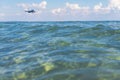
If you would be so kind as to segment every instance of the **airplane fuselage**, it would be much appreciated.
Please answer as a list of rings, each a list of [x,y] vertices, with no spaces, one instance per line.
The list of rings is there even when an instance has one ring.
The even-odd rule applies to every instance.
[[[30,13],[35,13],[35,10],[27,10],[29,11],[24,11]]]

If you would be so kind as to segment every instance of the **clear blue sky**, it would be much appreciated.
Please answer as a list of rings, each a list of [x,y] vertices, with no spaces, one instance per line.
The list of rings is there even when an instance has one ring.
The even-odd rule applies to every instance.
[[[80,20],[78,21],[93,20],[120,20],[120,0],[0,0],[0,21],[65,21],[63,20],[71,21],[71,20],[75,21]],[[32,14],[26,13],[25,10],[29,10],[30,9],[35,9],[36,13]]]

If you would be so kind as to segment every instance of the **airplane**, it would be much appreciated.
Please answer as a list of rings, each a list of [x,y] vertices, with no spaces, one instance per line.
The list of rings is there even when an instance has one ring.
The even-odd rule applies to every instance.
[[[33,10],[28,10],[24,12],[31,13],[35,13],[35,10],[31,9]]]

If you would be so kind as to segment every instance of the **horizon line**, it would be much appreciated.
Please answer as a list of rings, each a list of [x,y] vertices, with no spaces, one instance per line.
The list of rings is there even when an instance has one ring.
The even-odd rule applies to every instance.
[[[24,21],[20,20],[21,21],[16,20],[18,21],[0,21],[1,22],[120,22],[120,20],[58,20],[54,21],[56,20],[46,21],[32,21],[22,20]]]

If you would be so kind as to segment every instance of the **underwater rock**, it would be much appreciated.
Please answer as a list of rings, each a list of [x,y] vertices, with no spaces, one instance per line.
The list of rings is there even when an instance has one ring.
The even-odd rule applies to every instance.
[[[27,78],[26,74],[24,73],[22,73],[18,75],[17,78],[18,79],[19,79],[23,80]]]
[[[120,60],[120,56],[118,56],[117,55],[116,60]]]
[[[87,53],[89,51],[87,50],[77,50],[74,52],[79,53]]]
[[[63,46],[69,46],[71,44],[69,42],[63,41],[59,41],[58,45]]]
[[[96,67],[97,65],[97,64],[90,62],[88,65],[88,67]]]
[[[43,63],[42,65],[44,68],[46,72],[47,72],[54,69],[55,65],[54,67],[54,64],[47,62],[48,63]]]
[[[120,56],[108,56],[109,59],[118,60],[120,60]]]
[[[14,60],[14,62],[18,64],[23,62],[25,61],[21,58],[23,57],[20,57],[12,59]]]

